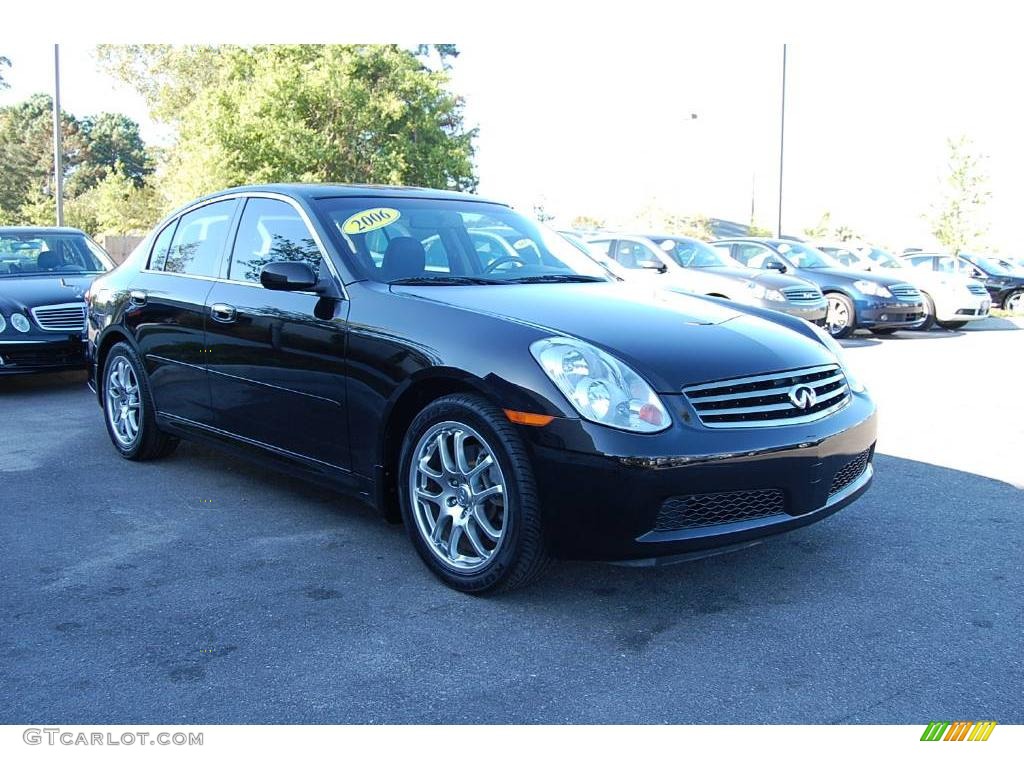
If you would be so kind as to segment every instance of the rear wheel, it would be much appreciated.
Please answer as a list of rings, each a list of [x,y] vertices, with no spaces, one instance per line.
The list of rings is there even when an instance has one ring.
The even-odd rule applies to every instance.
[[[438,578],[458,590],[473,593],[502,591],[521,586],[537,577],[549,561],[543,537],[540,507],[531,464],[521,437],[500,410],[478,395],[459,394],[442,397],[423,409],[408,429],[401,451],[399,489],[403,521],[419,555]]]
[[[922,299],[923,311],[924,316],[922,320],[918,325],[914,326],[913,330],[924,331],[929,330],[936,321],[934,301],[927,293],[921,292]]]
[[[160,430],[155,423],[155,410],[144,370],[138,355],[131,346],[123,341],[112,347],[105,362],[102,383],[103,403],[105,422],[111,441],[122,457],[131,460],[148,460],[163,457],[172,452],[178,443],[178,439]]]
[[[826,329],[833,338],[840,339],[849,336],[854,330],[856,321],[854,304],[849,298],[842,294],[836,293],[828,293],[826,297],[828,305],[825,323]]]

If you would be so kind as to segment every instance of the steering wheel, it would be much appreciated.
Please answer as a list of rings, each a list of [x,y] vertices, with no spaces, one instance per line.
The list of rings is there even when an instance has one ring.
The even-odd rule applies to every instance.
[[[520,256],[508,254],[499,257],[485,267],[484,272],[485,274],[493,271],[496,267],[506,263],[518,263],[521,267],[525,267],[528,262]]]

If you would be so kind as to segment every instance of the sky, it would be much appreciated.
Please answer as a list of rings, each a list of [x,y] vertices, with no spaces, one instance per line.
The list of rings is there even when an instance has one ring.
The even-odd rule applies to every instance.
[[[466,98],[465,125],[479,128],[476,159],[481,193],[529,211],[538,203],[563,226],[578,214],[623,221],[645,206],[748,222],[752,195],[757,223],[773,228],[777,217],[782,50],[781,43],[681,35],[647,43],[631,34],[618,43],[581,36],[559,37],[559,45],[507,46],[468,31],[455,41],[461,52],[452,69],[452,88]],[[992,196],[988,211],[991,245],[1002,252],[1019,253],[1015,231],[1024,195],[1024,145],[1019,136],[1024,109],[1015,91],[1024,68],[1024,50],[979,37],[955,42],[902,45],[866,41],[811,38],[788,46],[782,229],[795,235],[830,211],[832,224],[845,224],[868,239],[895,248],[934,245],[924,215],[936,197],[947,156],[946,138],[966,133],[986,158]],[[61,44],[63,108],[79,116],[104,111],[123,111],[138,121],[147,142],[168,143],[173,135],[150,120],[141,97],[98,71],[91,42]],[[0,106],[52,88],[52,46],[42,42],[2,41],[0,51],[13,61],[5,76],[13,87],[0,93]]]

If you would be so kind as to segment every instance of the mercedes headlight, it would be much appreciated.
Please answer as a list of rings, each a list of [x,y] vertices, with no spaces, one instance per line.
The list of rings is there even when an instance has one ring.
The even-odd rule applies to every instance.
[[[590,344],[568,337],[553,337],[535,341],[530,347],[531,353],[548,376],[584,419],[615,428],[633,432],[650,433],[661,431],[671,424],[667,411],[658,396],[646,382],[625,364]]]
[[[1,313],[0,315],[0,333],[1,333],[5,330],[6,326],[6,321],[3,315]]]
[[[884,286],[878,283],[868,280],[858,280],[853,283],[854,288],[860,292],[867,295],[871,295],[884,298],[888,298],[892,296],[891,292]]]
[[[834,356],[842,369],[847,380],[848,385],[851,391],[859,393],[864,392],[866,388],[853,374],[842,347],[824,328],[805,320],[804,322],[812,329],[817,337],[821,342]]]
[[[17,330],[23,333],[29,332],[30,326],[29,321],[23,314],[17,313],[13,313],[10,317],[11,325]]]

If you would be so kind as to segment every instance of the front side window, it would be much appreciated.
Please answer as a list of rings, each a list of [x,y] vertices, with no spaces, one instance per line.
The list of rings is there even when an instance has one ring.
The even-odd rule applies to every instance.
[[[914,268],[921,269],[928,271],[933,271],[933,257],[929,256],[920,256],[918,257],[910,257],[909,261]],[[943,271],[941,266],[935,267],[935,271]],[[951,269],[947,269],[947,271],[952,271]]]
[[[814,248],[795,242],[783,242],[775,245],[779,252],[801,269],[815,269],[841,266],[836,260],[824,253]]]
[[[205,205],[186,214],[180,218],[167,255],[162,266],[163,272],[208,277],[218,277],[220,261],[226,242],[232,218],[237,204],[235,199]]]
[[[906,266],[902,262],[887,252],[873,247],[868,253],[869,258],[884,268],[891,269],[896,269],[903,268]]]
[[[688,268],[702,268],[733,267],[740,266],[729,257],[727,248],[714,248],[701,241],[685,239],[668,239],[656,241],[658,245],[676,261],[680,266]]]
[[[15,276],[55,274],[84,274],[104,272],[112,266],[105,253],[83,234],[40,231],[39,233],[20,233],[0,234],[0,278]]]
[[[767,263],[778,260],[776,256],[771,250],[764,246],[758,244],[744,243],[736,244],[735,251],[735,256],[736,260],[750,268],[755,269],[763,269],[767,268]]]
[[[319,199],[316,204],[320,219],[355,274],[362,278],[383,282],[457,282],[498,283],[608,280],[607,273],[558,234],[505,206],[474,201],[403,198],[367,198],[339,197]]]
[[[652,249],[641,243],[632,241],[619,240],[614,259],[622,266],[628,269],[660,269],[665,265]]]
[[[233,247],[228,277],[232,280],[259,283],[261,270],[268,264],[274,262],[305,262],[318,275],[322,255],[305,222],[293,206],[283,201],[266,198],[251,198],[246,201]]]

